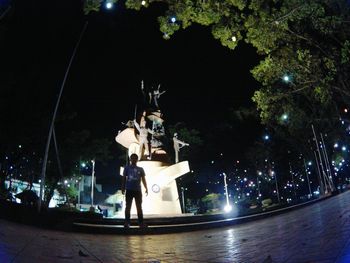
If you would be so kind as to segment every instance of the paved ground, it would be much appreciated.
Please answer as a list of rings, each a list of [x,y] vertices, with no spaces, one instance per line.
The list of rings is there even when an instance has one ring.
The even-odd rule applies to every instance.
[[[268,218],[242,224],[208,230],[172,234],[154,235],[98,235],[50,231],[0,220],[0,262],[28,262],[32,263],[45,262],[51,263],[62,262],[103,262],[107,263],[120,262],[143,262],[148,263],[163,262],[205,262],[280,263],[313,263],[350,262],[350,191],[300,209]]]

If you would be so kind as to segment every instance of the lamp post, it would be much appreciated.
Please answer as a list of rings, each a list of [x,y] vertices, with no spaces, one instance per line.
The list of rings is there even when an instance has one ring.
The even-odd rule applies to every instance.
[[[257,179],[258,193],[258,198],[260,199],[261,196],[260,187],[259,175],[261,175],[261,173],[259,170],[257,174]]]
[[[224,184],[226,199],[226,203],[225,210],[226,212],[230,212],[232,208],[229,203],[228,191],[227,186],[226,174],[224,173],[223,172],[224,178]]]
[[[275,183],[276,191],[278,202],[279,204],[280,202],[280,198],[278,186],[277,176],[275,172],[273,170],[273,175],[275,178]]]
[[[309,194],[309,198],[313,197],[312,196],[311,187],[310,186],[310,182],[309,178],[306,164],[305,159],[303,159],[305,170],[306,175],[308,184]]]
[[[184,194],[185,188],[183,187],[181,187],[182,201],[183,213],[186,213],[185,201],[185,197]]]
[[[92,165],[92,169],[91,184],[91,204],[90,211],[94,211],[95,209],[93,205],[94,201],[94,186],[95,170],[95,159],[93,159],[92,161],[91,159]]]

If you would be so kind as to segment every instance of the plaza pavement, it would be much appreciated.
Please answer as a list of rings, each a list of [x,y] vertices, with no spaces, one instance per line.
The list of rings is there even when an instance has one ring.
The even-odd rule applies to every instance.
[[[249,222],[206,230],[156,235],[130,235],[92,234],[47,230],[0,220],[0,263],[19,262],[27,263],[86,262],[122,263],[137,262],[153,263],[160,262],[208,262],[277,263],[341,263],[350,262],[350,190],[343,193],[308,206],[281,214]]]

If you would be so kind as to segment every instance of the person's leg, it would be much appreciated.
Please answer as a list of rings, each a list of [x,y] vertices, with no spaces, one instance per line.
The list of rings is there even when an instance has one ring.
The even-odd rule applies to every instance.
[[[138,220],[139,225],[142,226],[143,224],[143,219],[142,202],[142,193],[141,191],[137,191],[136,193],[135,191],[135,201],[137,210]]]
[[[125,214],[125,222],[124,226],[129,226],[130,224],[130,213],[132,202],[133,197],[132,192],[127,190],[126,193],[126,198],[125,196],[126,201]]]

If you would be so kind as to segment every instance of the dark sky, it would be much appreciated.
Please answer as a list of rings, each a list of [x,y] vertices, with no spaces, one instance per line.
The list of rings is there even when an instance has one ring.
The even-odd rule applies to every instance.
[[[121,123],[133,118],[135,106],[141,99],[140,84],[143,79],[146,89],[161,84],[161,90],[167,90],[160,98],[160,107],[167,123],[185,122],[189,128],[196,128],[203,132],[216,125],[227,117],[228,109],[252,105],[251,97],[257,85],[248,72],[257,62],[257,56],[252,48],[243,43],[234,51],[224,47],[211,36],[210,29],[196,25],[178,32],[169,40],[163,40],[156,18],[164,12],[166,7],[158,4],[138,12],[126,9],[122,0],[111,10],[105,10],[86,16],[82,13],[81,2],[72,0],[40,1],[21,0],[12,2],[11,18],[1,21],[7,25],[2,27],[1,42],[3,60],[0,68],[5,74],[5,82],[14,81],[18,90],[23,90],[31,100],[26,102],[29,111],[41,104],[45,105],[48,116],[52,115],[54,103],[75,45],[85,22],[89,22],[76,54],[65,86],[60,109],[67,107],[77,112],[77,116],[72,123],[72,129],[91,129],[96,136],[109,138],[113,141],[118,130],[122,128]],[[226,147],[240,153],[255,138],[254,126],[248,129],[237,127],[237,132]]]

